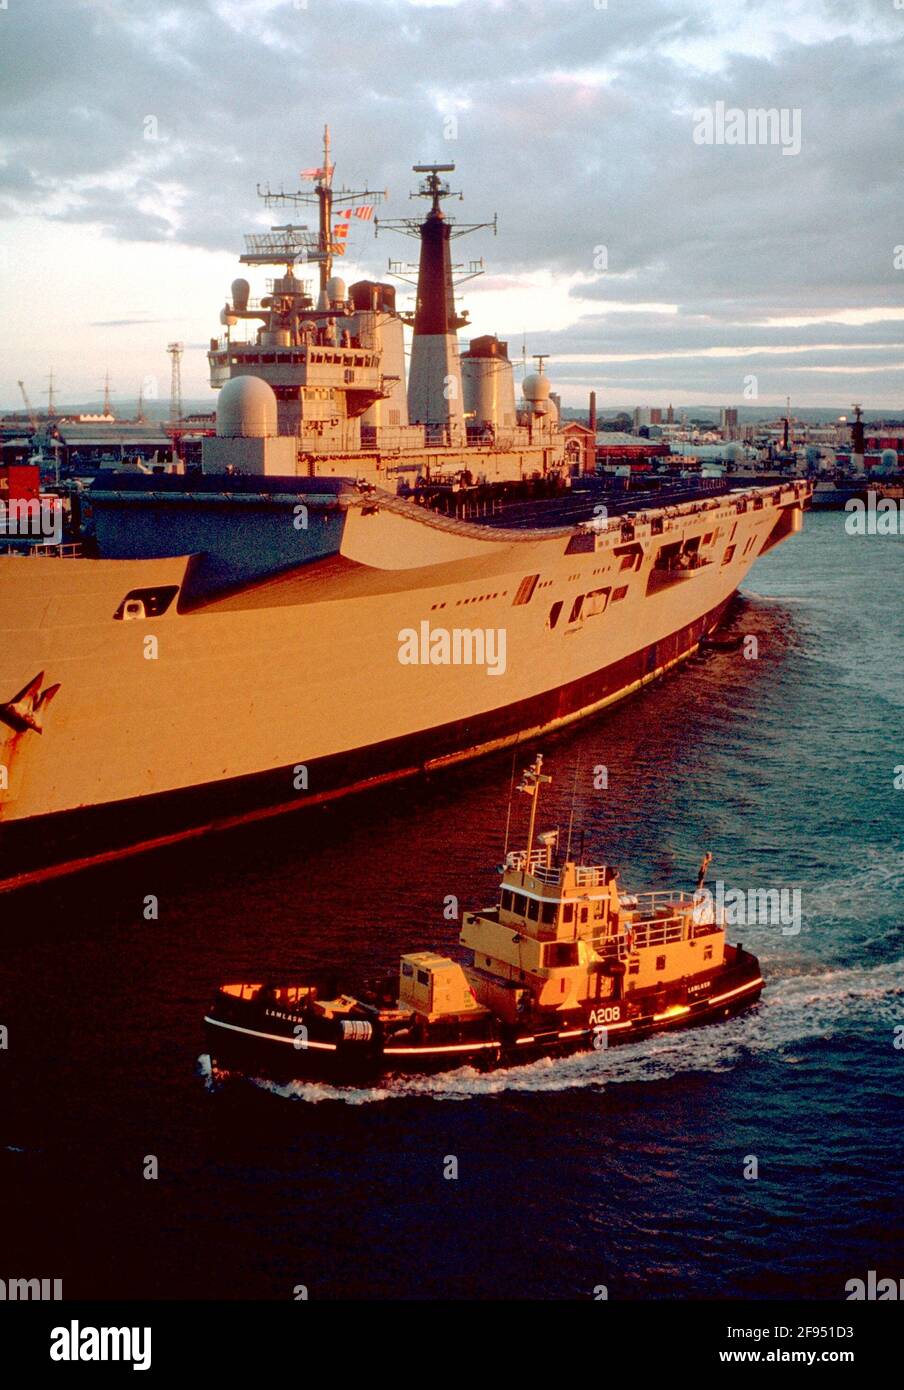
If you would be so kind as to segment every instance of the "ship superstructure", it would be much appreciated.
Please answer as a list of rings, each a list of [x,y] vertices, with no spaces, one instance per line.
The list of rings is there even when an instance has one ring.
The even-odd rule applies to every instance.
[[[258,189],[267,206],[294,209],[317,205],[318,229],[290,221],[247,236],[243,265],[280,271],[254,299],[248,279],[236,278],[220,317],[226,335],[210,340],[210,384],[218,390],[217,436],[202,442],[202,466],[207,473],[233,469],[253,475],[351,476],[396,489],[400,482],[466,472],[477,481],[511,482],[566,473],[564,441],[544,371],[526,375],[521,408],[516,410],[513,367],[505,344],[490,335],[474,339],[462,362],[457,334],[469,319],[456,308],[454,286],[480,273],[483,263],[471,262],[459,276],[449,249],[454,238],[496,222],[459,224],[445,214],[442,202],[453,195],[444,176],[455,168],[452,164],[415,165],[421,183],[415,195],[430,201],[426,217],[382,220],[373,215],[384,194],[368,190],[334,189],[329,137],[326,131],[322,167],[308,171],[315,187],[290,193]],[[414,312],[397,309],[395,284],[364,279],[349,286],[333,273],[334,257],[346,252],[348,224],[359,214],[378,229],[399,231],[418,238],[420,247]],[[318,266],[319,290],[295,274],[297,266]],[[406,373],[405,326],[412,329],[410,372]],[[404,281],[411,268],[391,261],[394,273]],[[239,324],[253,329],[249,337],[235,335]],[[345,210],[345,225],[332,219]]]

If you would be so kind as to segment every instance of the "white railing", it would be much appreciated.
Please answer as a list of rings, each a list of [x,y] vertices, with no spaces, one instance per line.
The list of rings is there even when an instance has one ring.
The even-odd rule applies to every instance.
[[[79,541],[74,543],[48,544],[31,544],[20,546],[7,545],[0,547],[0,554],[11,556],[33,556],[63,558],[77,558],[83,555],[83,546]]]
[[[664,907],[693,905],[695,894],[686,890],[655,890],[632,895],[634,902],[642,918],[652,917],[656,911]]]
[[[745,510],[749,500],[755,507],[755,497],[762,503],[767,495],[774,504],[780,504],[783,495],[789,492],[796,498],[808,497],[813,487],[807,480],[789,480],[776,486],[764,486],[753,483],[749,488],[729,493],[722,493],[683,503],[669,503],[664,496],[661,506],[650,509],[651,516],[644,511],[620,513],[606,519],[595,518],[578,523],[576,529],[610,538],[627,526],[637,533],[663,534],[664,530],[671,529],[692,516],[724,507],[732,511],[738,510],[738,503],[743,501]]]
[[[538,849],[532,850],[529,857],[526,850],[514,850],[507,853],[504,863],[505,870],[524,871],[544,882],[556,884],[559,880],[559,870],[550,865],[550,850],[545,846]]]
[[[638,949],[681,941],[694,934],[694,928],[688,928],[688,919],[682,915],[653,921],[633,923],[623,932],[615,937],[590,938],[600,956],[625,959]]]
[[[575,871],[575,881],[577,886],[581,887],[605,885],[606,865],[588,866],[578,865]]]
[[[545,884],[557,884],[561,882],[562,870],[550,863],[550,852],[548,848],[543,847],[532,851],[529,858],[524,850],[511,851],[507,854],[504,865],[505,870],[523,871]],[[600,886],[605,884],[606,865],[588,866],[580,865],[575,867],[575,884],[580,887]]]

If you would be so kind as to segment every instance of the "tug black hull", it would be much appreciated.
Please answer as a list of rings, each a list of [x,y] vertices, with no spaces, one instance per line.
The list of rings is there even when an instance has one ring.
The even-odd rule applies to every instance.
[[[726,961],[702,979],[685,981],[664,990],[642,990],[551,1017],[526,1019],[515,1024],[483,1019],[454,1025],[424,1021],[404,1036],[372,1028],[344,1028],[342,1023],[258,999],[239,999],[220,993],[204,1022],[207,1047],[214,1072],[267,1078],[278,1082],[317,1081],[339,1084],[367,1084],[396,1075],[436,1074],[466,1067],[487,1071],[642,1041],[654,1035],[722,1021],[749,1008],[759,999],[764,983],[757,958],[739,947],[726,946]]]

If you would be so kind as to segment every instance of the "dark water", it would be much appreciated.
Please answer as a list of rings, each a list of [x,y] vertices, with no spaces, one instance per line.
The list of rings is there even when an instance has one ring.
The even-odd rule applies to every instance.
[[[579,814],[591,850],[621,865],[623,882],[639,887],[689,883],[703,849],[713,850],[715,874],[733,887],[799,887],[803,930],[748,924],[740,935],[762,958],[769,985],[759,1010],[731,1023],[674,1038],[481,1077],[469,1072],[363,1093],[239,1084],[211,1090],[204,1073],[200,1017],[219,978],[289,972],[304,960],[364,968],[392,963],[402,949],[454,943],[458,928],[442,914],[447,893],[466,909],[492,902],[511,765],[509,754],[415,785],[140,863],[3,904],[0,1019],[9,1029],[9,1050],[0,1053],[0,1190],[4,1276],[63,1277],[66,1297],[290,1298],[299,1283],[315,1298],[589,1297],[603,1283],[612,1298],[761,1296],[841,1298],[848,1278],[902,1275],[900,1146],[904,1052],[894,1049],[894,1023],[904,1021],[904,835],[894,767],[904,762],[901,539],[845,537],[839,515],[809,516],[805,534],[757,564],[734,624],[759,638],[759,659],[724,653],[705,657],[613,712],[544,744],[554,776],[543,820],[565,822],[577,764]],[[609,790],[593,791],[591,767],[608,766]],[[143,920],[145,895],[159,897],[159,921]],[[458,1180],[443,1178],[447,1155],[458,1158]],[[758,1158],[758,1180],[742,1177],[748,1156]],[[156,1181],[142,1176],[147,1155],[160,1166]]]

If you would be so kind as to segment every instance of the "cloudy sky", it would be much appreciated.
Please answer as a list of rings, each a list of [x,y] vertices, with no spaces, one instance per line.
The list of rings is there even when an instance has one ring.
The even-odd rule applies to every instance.
[[[16,404],[19,376],[39,400],[52,366],[61,400],[98,399],[106,369],[117,400],[169,389],[166,342],[185,341],[184,393],[209,397],[204,352],[234,274],[243,231],[270,224],[254,193],[258,180],[293,189],[300,169],[316,163],[323,122],[332,126],[337,183],[388,189],[387,216],[410,215],[411,162],[455,160],[456,215],[468,222],[499,214],[499,236],[481,231],[455,245],[464,257],[485,257],[488,272],[463,292],[475,331],[508,337],[512,354],[546,352],[565,403],[582,404],[591,385],[605,404],[794,403],[847,408],[852,400],[904,411],[904,79],[904,0],[305,0],[5,0],[0,0],[0,282],[5,330],[0,348],[0,404]],[[343,274],[384,275],[388,257],[409,256],[416,246],[360,223]],[[745,114],[756,107],[784,112],[786,138],[759,144]],[[720,103],[729,115],[708,143],[704,115]]]

